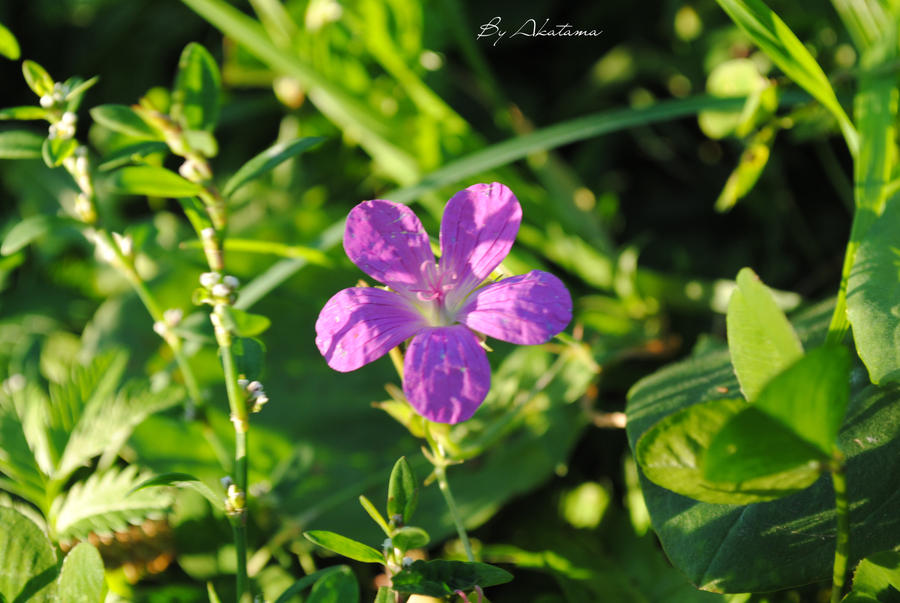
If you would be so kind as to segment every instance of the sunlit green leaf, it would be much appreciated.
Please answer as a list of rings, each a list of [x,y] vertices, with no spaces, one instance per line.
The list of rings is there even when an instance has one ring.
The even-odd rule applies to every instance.
[[[321,530],[305,531],[304,536],[313,543],[346,557],[360,562],[382,564],[385,562],[383,555],[375,549],[369,546],[336,533]]]
[[[378,524],[386,536],[390,536],[391,530],[387,522],[369,499],[365,495],[360,495],[359,500],[360,504],[376,524]]]
[[[48,115],[47,111],[41,107],[35,106],[19,106],[0,109],[0,120],[33,120],[46,119]]]
[[[57,167],[62,165],[63,161],[72,155],[78,147],[78,141],[73,138],[67,138],[53,137],[44,140],[42,146],[42,156],[47,167]]]
[[[202,190],[201,186],[187,180],[165,168],[152,166],[134,166],[120,169],[113,173],[111,178],[113,186],[117,192],[124,194],[133,194],[166,197],[183,197],[196,195]]]
[[[37,63],[31,60],[25,60],[22,65],[23,74],[29,87],[39,97],[53,93],[54,81],[43,67]]]
[[[99,124],[109,129],[135,138],[142,139],[160,141],[164,139],[163,133],[144,119],[137,111],[127,105],[107,104],[95,107],[90,110],[91,117]]]
[[[217,494],[206,484],[190,474],[173,472],[152,477],[138,484],[128,493],[129,495],[145,488],[164,486],[169,486],[194,490],[211,503],[213,507],[224,512],[224,494]]]
[[[297,139],[289,142],[276,144],[257,155],[242,166],[229,180],[223,188],[223,195],[229,197],[246,184],[258,178],[284,161],[301,153],[321,142],[324,137],[307,137]]]
[[[240,309],[229,306],[223,306],[223,320],[226,327],[233,333],[241,337],[253,337],[262,333],[267,330],[271,323],[270,319],[264,316],[250,313]]]
[[[10,508],[0,507],[0,557],[3,561],[3,570],[0,574],[0,594],[8,601],[51,602],[56,600],[56,588],[55,581],[57,574],[55,549],[47,537],[37,525],[20,513]]]
[[[1,23],[0,24],[0,55],[4,56],[9,59],[14,61],[20,59],[20,48],[18,42],[12,32]]]
[[[27,159],[40,158],[42,154],[41,149],[44,141],[44,137],[27,130],[9,130],[0,133],[0,159]]]
[[[106,589],[103,561],[97,549],[91,544],[87,542],[81,542],[69,551],[63,562],[57,582],[57,587],[61,600],[73,603],[98,603],[104,600]]]
[[[420,528],[411,526],[405,526],[397,529],[392,539],[393,545],[403,551],[407,551],[427,546],[430,541],[430,537],[426,531]]]
[[[212,130],[217,122],[220,108],[221,81],[218,66],[213,58],[203,46],[192,42],[187,45],[181,54],[172,99],[172,116],[190,130]]]
[[[861,561],[854,572],[852,591],[843,599],[843,603],[889,603],[900,600],[900,551],[884,551],[872,555]]]
[[[0,254],[5,256],[13,254],[28,245],[36,239],[54,230],[69,226],[78,226],[77,222],[71,219],[50,215],[34,215],[26,218],[16,224],[6,235],[0,248]]]

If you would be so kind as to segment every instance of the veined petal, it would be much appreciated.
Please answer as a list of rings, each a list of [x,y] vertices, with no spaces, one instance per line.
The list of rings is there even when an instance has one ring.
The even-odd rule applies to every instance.
[[[356,287],[341,290],[328,301],[320,313],[316,323],[316,345],[330,367],[341,372],[352,371],[380,357],[413,335],[426,324],[423,317],[408,301],[396,293],[372,287]]]
[[[348,216],[344,236],[344,248],[351,261],[370,276],[405,296],[414,296],[415,292],[428,288],[422,277],[425,271],[434,271],[435,261],[428,238],[419,219],[411,209],[401,204],[384,200],[373,200],[363,202],[354,207]]]
[[[441,223],[440,240],[441,253],[440,270],[444,285],[452,285],[452,293],[448,294],[450,304],[458,303],[466,295],[483,282],[507,255],[515,239],[521,222],[522,210],[518,200],[509,188],[499,183],[473,185],[453,196],[446,206]]]
[[[406,352],[404,364],[403,392],[417,412],[429,420],[442,423],[458,423],[471,417],[483,401],[490,387],[490,366],[485,352],[472,332],[461,324],[447,327],[432,327],[424,329],[414,337]]]
[[[456,316],[458,321],[477,331],[497,339],[517,344],[537,344],[545,342],[565,328],[572,319],[572,301],[568,290],[556,276],[546,272],[534,270],[526,274],[513,277],[488,285],[478,290],[469,297]]]

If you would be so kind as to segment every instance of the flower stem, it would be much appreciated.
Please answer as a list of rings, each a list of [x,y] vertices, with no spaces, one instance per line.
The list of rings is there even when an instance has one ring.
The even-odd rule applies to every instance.
[[[475,561],[471,546],[466,529],[456,504],[446,476],[446,467],[454,462],[447,457],[442,446],[434,440],[430,432],[430,423],[425,421],[425,436],[431,450],[431,454],[426,454],[426,458],[434,465],[434,474],[446,503],[469,562]]]
[[[837,455],[832,467],[832,479],[835,496],[837,520],[836,546],[833,573],[833,582],[830,603],[840,603],[848,564],[850,531],[845,468],[842,456]]]

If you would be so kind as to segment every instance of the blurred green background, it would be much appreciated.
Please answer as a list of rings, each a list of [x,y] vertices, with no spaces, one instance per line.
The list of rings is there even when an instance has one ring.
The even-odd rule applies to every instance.
[[[449,475],[485,562],[514,563],[515,582],[490,590],[493,601],[713,601],[724,597],[696,591],[667,562],[648,529],[622,429],[604,427],[619,420],[628,387],[656,368],[724,337],[723,282],[750,264],[768,284],[814,301],[835,292],[852,205],[849,158],[826,113],[805,101],[749,44],[712,0],[636,4],[437,0],[238,2],[272,49],[236,41],[241,31],[216,29],[184,3],[143,0],[33,0],[0,3],[0,20],[19,38],[23,57],[39,62],[56,78],[101,76],[81,109],[78,136],[91,142],[96,157],[116,148],[115,136],[90,123],[87,108],[104,103],[132,104],[154,86],[170,87],[182,48],[190,41],[201,42],[221,63],[225,93],[214,171],[222,183],[244,162],[277,140],[319,134],[328,140],[243,190],[231,207],[230,235],[294,245],[319,245],[321,235],[359,202],[423,182],[409,197],[429,232],[436,236],[442,205],[453,193],[475,182],[501,180],[514,189],[524,208],[523,228],[507,267],[515,273],[541,267],[563,277],[575,299],[574,343],[525,349],[492,342],[493,389],[483,412],[453,433],[464,448],[481,454]],[[387,358],[348,375],[329,370],[314,346],[314,320],[326,299],[362,276],[338,247],[328,250],[329,265],[282,264],[289,275],[253,307],[271,318],[263,383],[272,401],[253,421],[251,434],[252,540],[259,586],[268,593],[328,559],[315,558],[302,529],[331,529],[379,546],[379,534],[355,501],[359,493],[381,502],[391,465],[402,454],[425,476],[417,441],[370,402],[389,399],[383,385],[398,381]],[[91,246],[74,230],[56,232],[0,262],[0,357],[7,373],[53,379],[52,368],[118,345],[131,351],[129,371],[160,381],[179,378],[147,314],[124,280],[94,258]],[[667,100],[704,95],[711,70],[735,58],[747,58],[784,93],[791,123],[782,122],[761,178],[730,212],[713,209],[747,142],[734,136],[711,138],[693,116],[655,121],[640,113]],[[165,306],[192,311],[189,294],[205,264],[200,252],[180,245],[194,236],[174,200],[118,197],[101,187],[101,215],[108,228],[144,235],[140,268]],[[174,562],[160,574],[141,568],[133,596],[141,600],[205,600],[204,579],[229,592],[229,531],[201,501],[183,494],[172,513]],[[198,424],[177,411],[145,421],[130,443],[130,460],[159,472],[188,471],[214,484],[225,473]],[[26,216],[59,213],[74,195],[65,177],[36,160],[0,162],[0,236]],[[770,4],[815,53],[839,92],[851,79],[856,57],[831,5]],[[609,132],[508,162],[492,146],[583,116],[595,127],[609,123]],[[229,442],[225,395],[210,329],[200,326],[200,344],[191,361],[207,392],[213,423]],[[477,40],[478,26],[499,15],[511,31],[529,18],[602,31],[600,37]],[[432,555],[459,555],[443,504],[434,486],[427,488],[416,521],[433,534]],[[34,104],[17,61],[0,61],[1,106]],[[285,259],[231,251],[227,270],[247,283]],[[429,180],[429,175],[479,151],[492,167]],[[370,590],[374,576],[369,567],[358,567],[361,583]],[[816,588],[782,598],[815,597]],[[627,128],[614,120],[632,116]]]

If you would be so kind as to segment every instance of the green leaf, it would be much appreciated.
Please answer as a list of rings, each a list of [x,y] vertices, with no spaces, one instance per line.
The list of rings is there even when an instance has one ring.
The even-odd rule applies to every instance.
[[[61,600],[73,603],[99,603],[104,600],[106,589],[103,561],[97,549],[91,544],[87,542],[81,542],[71,549],[64,559],[57,583],[58,592]]]
[[[46,165],[51,168],[60,166],[66,158],[70,157],[74,153],[78,146],[78,141],[73,138],[62,138],[56,137],[54,138],[48,138],[44,140],[41,148],[42,156]]]
[[[215,138],[211,132],[200,130],[185,130],[184,135],[185,139],[189,148],[200,153],[206,157],[214,157],[218,152],[218,144]]]
[[[0,54],[13,61],[20,59],[20,47],[15,37],[10,30],[0,23]]]
[[[389,517],[392,521],[395,515],[399,515],[403,524],[410,522],[418,501],[418,484],[412,469],[405,457],[400,457],[395,464],[390,475],[386,508]]]
[[[35,106],[19,106],[0,109],[0,120],[32,120],[47,119],[48,115],[47,111],[41,107]]]
[[[140,490],[151,487],[168,486],[193,490],[203,496],[216,509],[220,511],[224,511],[224,495],[216,493],[205,483],[190,474],[177,472],[173,472],[156,476],[148,479],[135,486],[128,494],[129,495]]]
[[[764,136],[757,136],[747,147],[743,152],[736,167],[730,175],[715,204],[715,211],[720,212],[726,212],[736,205],[737,201],[746,196],[753,188],[764,170],[769,158],[771,146],[775,136],[769,133]]]
[[[735,492],[753,494],[760,492],[757,498],[740,502],[759,502],[793,494],[808,487],[816,481],[820,475],[822,455],[817,449],[799,437],[791,429],[755,407],[744,410],[726,422],[709,444],[703,458],[703,473],[705,478],[724,488],[733,483]],[[702,499],[708,502],[728,502],[722,501]]]
[[[777,305],[771,292],[750,268],[742,268],[737,277],[737,286],[730,299],[726,318],[729,349],[732,357],[732,362],[743,392],[749,401],[754,401],[767,382],[803,354],[803,349],[797,336],[784,314]]]
[[[99,76],[95,76],[85,81],[81,81],[80,78],[71,78],[67,82],[70,86],[69,92],[66,94],[65,99],[67,102],[67,111],[75,112],[78,108],[85,93],[99,81]]]
[[[112,181],[114,189],[121,194],[132,194],[163,197],[185,197],[197,195],[202,191],[202,187],[162,167],[148,166],[134,166],[120,169],[112,174]]]
[[[241,337],[253,337],[262,333],[268,329],[271,324],[270,318],[264,316],[250,313],[240,309],[229,306],[222,306],[223,314],[223,320],[227,328],[233,333]]]
[[[22,65],[23,74],[27,84],[35,94],[39,97],[53,93],[54,81],[43,67],[34,61],[29,60],[25,60]]]
[[[274,603],[287,603],[293,597],[312,585],[316,582],[329,574],[341,571],[348,566],[333,566],[315,572],[305,576],[286,589],[278,598]]]
[[[157,141],[165,140],[163,133],[147,121],[134,109],[125,105],[108,104],[95,107],[90,110],[91,117],[99,124],[110,130],[136,138]]]
[[[172,98],[172,116],[188,130],[212,130],[217,122],[220,108],[221,80],[218,67],[214,59],[202,45],[192,42],[185,47],[180,58]]]
[[[209,599],[209,603],[221,603],[221,599],[218,595],[212,582],[207,582],[207,594]]]
[[[861,561],[854,573],[852,592],[843,599],[844,603],[859,603],[863,601],[875,601],[885,603],[900,599],[900,551],[883,551],[872,555]]]
[[[40,158],[42,154],[41,150],[44,139],[44,137],[27,130],[9,130],[0,133],[0,159],[29,159]]]
[[[378,511],[370,500],[363,495],[360,495],[359,500],[361,505],[367,513],[382,530],[386,536],[391,537],[391,530],[387,522]]]
[[[3,570],[0,574],[0,594],[8,601],[50,602],[55,600],[56,588],[54,583],[57,573],[55,552],[53,546],[40,528],[22,514],[10,508],[0,507],[0,557],[3,561]]]
[[[86,481],[77,483],[65,494],[53,501],[52,515],[55,519],[55,529],[61,541],[83,540],[91,533],[108,534],[126,529],[130,525],[137,525],[146,520],[160,517],[171,504],[171,497],[166,492],[156,489],[147,489],[128,495],[139,484],[147,480],[150,476],[138,473],[138,466],[130,465],[122,469],[114,466],[105,472],[92,474]]]
[[[393,593],[389,587],[383,586],[379,586],[374,603],[395,603],[396,599]]]
[[[716,66],[707,79],[707,92],[716,98],[746,98],[743,107],[731,111],[711,110],[701,111],[698,115],[698,122],[701,129],[709,138],[718,139],[734,134],[744,136],[754,127],[757,122],[771,115],[777,107],[777,98],[773,87],[760,71],[756,63],[746,57],[727,61]]]
[[[426,531],[420,528],[411,526],[405,526],[396,530],[392,538],[393,545],[403,551],[407,551],[427,546],[430,541],[430,536]]]
[[[483,563],[441,560],[422,561],[418,560],[392,577],[392,588],[402,593],[417,594],[442,598],[460,591],[467,591],[477,586],[484,588],[509,582],[513,579],[512,574],[498,567]]]
[[[313,543],[341,555],[357,561],[368,563],[385,564],[384,556],[377,550],[369,546],[341,535],[328,531],[315,530],[304,532],[304,536]]]
[[[79,223],[71,219],[50,215],[34,215],[26,218],[16,224],[7,234],[0,249],[0,255],[8,256],[20,250],[38,238],[54,230],[68,226],[78,226]]]
[[[324,139],[324,137],[308,137],[297,139],[289,142],[276,144],[257,155],[242,166],[228,181],[223,189],[223,196],[229,197],[246,184],[258,178],[284,161],[299,154],[316,145]]]
[[[729,16],[751,39],[787,76],[822,104],[836,118],[852,155],[856,155],[858,144],[858,136],[849,118],[838,101],[826,75],[807,49],[785,23],[765,4],[760,0],[717,0],[718,4]]]
[[[337,571],[330,572],[317,580],[305,603],[359,603],[359,587],[354,573],[346,566],[340,566]]]
[[[157,141],[142,141],[116,149],[105,156],[103,162],[97,167],[101,171],[108,171],[133,163],[147,163],[147,156],[156,153],[166,153],[168,150],[168,146],[165,142]]]
[[[654,528],[671,562],[699,587],[718,592],[759,592],[776,590],[831,579],[835,538],[834,492],[826,474],[809,488],[792,496],[771,502],[738,506],[701,503],[666,490],[641,476],[641,486]],[[874,552],[893,548],[900,539],[900,523],[896,516],[896,498],[900,488],[900,388],[869,386],[861,367],[854,367],[851,379],[851,401],[837,441],[846,458],[846,472],[853,486],[848,489],[852,541],[850,564]],[[685,361],[667,367],[640,381],[629,392],[627,407],[627,434],[632,450],[645,432],[665,417],[711,397],[735,392],[739,389],[725,348],[713,346]],[[805,346],[816,346],[824,340],[833,308],[832,303],[815,306],[793,322]],[[697,542],[709,543],[699,548]]]

